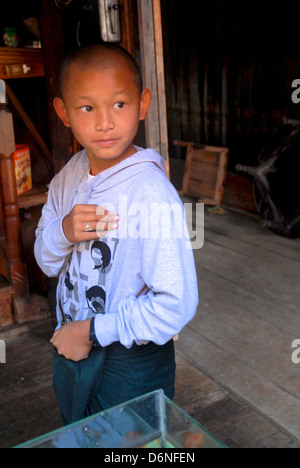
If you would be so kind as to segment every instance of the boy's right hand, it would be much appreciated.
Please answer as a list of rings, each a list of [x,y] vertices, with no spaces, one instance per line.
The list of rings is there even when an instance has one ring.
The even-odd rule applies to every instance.
[[[63,227],[64,233],[68,241],[72,244],[76,244],[83,241],[97,239],[104,237],[108,231],[118,229],[117,221],[119,221],[119,216],[106,210],[105,207],[96,205],[75,205],[71,211],[63,220]],[[86,231],[88,224],[94,231]]]

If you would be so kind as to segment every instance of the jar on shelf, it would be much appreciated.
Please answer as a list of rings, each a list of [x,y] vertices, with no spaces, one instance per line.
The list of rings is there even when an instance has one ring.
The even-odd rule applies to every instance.
[[[18,47],[19,43],[19,39],[16,30],[16,28],[12,27],[6,27],[4,30],[4,35],[3,37],[5,45],[9,47]]]

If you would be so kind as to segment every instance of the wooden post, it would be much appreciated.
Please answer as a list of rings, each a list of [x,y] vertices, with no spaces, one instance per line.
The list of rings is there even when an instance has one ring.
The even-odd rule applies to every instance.
[[[164,157],[168,174],[169,176],[169,161],[167,119],[165,84],[163,46],[161,19],[161,9],[159,0],[137,0],[139,21],[139,31],[141,55],[142,62],[143,82],[145,88],[149,88],[152,93],[152,103],[147,117],[145,122],[146,140],[147,146],[154,148]]]
[[[133,14],[134,16],[133,9],[133,0],[119,0],[121,15],[121,24],[122,40],[120,44],[123,47],[131,54],[134,56],[135,55],[134,40],[134,33]]]
[[[11,281],[14,292],[14,299],[21,298],[29,294],[29,289],[27,271],[26,265],[23,261],[23,255],[20,220],[19,213],[17,189],[16,182],[13,155],[15,148],[15,144],[12,114],[2,109],[0,112],[0,168],[4,224],[6,241],[7,257],[10,270]]]
[[[156,68],[157,86],[158,108],[159,114],[160,136],[160,143],[161,153],[165,160],[168,175],[170,175],[169,170],[169,148],[168,135],[167,110],[165,80],[164,54],[163,43],[162,25],[161,8],[161,0],[152,0],[153,16],[154,39],[155,49]]]
[[[13,291],[14,318],[9,322],[9,318],[5,318],[4,323],[10,324],[13,319],[19,324],[47,317],[49,310],[47,299],[41,296],[34,295],[30,295],[27,268],[23,258],[23,248],[21,232],[21,221],[19,215],[18,199],[13,156],[15,149],[15,144],[12,114],[8,113],[0,104],[0,174],[2,194],[3,214],[6,243],[7,258],[9,279],[12,285]]]

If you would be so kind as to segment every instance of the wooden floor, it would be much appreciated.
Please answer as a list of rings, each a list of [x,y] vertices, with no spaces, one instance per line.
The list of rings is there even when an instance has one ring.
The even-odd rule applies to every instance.
[[[222,216],[205,211],[205,243],[203,248],[194,252],[198,275],[200,302],[196,317],[181,333],[176,345],[177,367],[176,402],[229,447],[253,448],[262,447],[300,447],[300,365],[294,364],[291,359],[293,339],[300,338],[300,240],[287,240],[261,228],[257,221],[229,212]],[[6,340],[7,350],[7,364],[0,364],[0,447],[10,447],[47,432],[60,426],[60,416],[52,389],[52,349],[48,342],[53,328],[48,320],[30,326],[26,333]]]
[[[220,216],[205,211],[205,243],[203,249],[194,252],[198,276],[200,302],[197,315],[181,334],[177,345],[178,355],[188,361],[191,372],[199,372],[199,384],[205,375],[211,382],[204,382],[214,390],[208,392],[207,402],[196,389],[190,402],[182,396],[181,385],[177,397],[182,406],[229,446],[248,447],[300,447],[300,366],[291,361],[293,339],[300,338],[300,239],[291,240],[280,237],[269,231],[262,229],[259,222],[231,213]],[[196,373],[193,381],[197,380]]]

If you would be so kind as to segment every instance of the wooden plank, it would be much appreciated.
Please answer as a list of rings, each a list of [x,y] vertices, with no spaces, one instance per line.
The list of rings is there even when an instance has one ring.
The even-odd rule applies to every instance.
[[[200,202],[207,198],[209,202],[213,203],[215,192],[215,185],[210,184],[209,181],[203,180],[198,180],[190,179],[188,183],[188,187],[187,187],[190,195],[194,195],[197,199],[198,197]]]
[[[279,429],[262,415],[257,413],[255,409],[231,393],[204,374],[199,370],[189,364],[180,351],[176,348],[176,360],[177,368],[176,391],[174,401],[226,445],[230,448],[264,447],[269,448],[274,447],[299,447],[300,442]]]
[[[300,422],[297,416],[300,411],[300,400],[296,398],[264,377],[254,370],[246,366],[215,343],[210,341],[204,336],[200,336],[188,326],[180,333],[180,340],[176,343],[176,347],[182,353],[184,357],[191,365],[205,374],[224,388],[254,407],[262,414],[288,434],[300,440]]]
[[[276,302],[272,293],[266,298],[264,283],[270,291],[279,289],[276,282],[277,274],[280,279],[279,283],[282,290],[289,287],[290,282],[294,282],[296,294],[299,277],[299,259],[298,255],[300,240],[291,240],[276,236],[272,232],[261,229],[258,223],[243,217],[230,213],[222,218],[207,212],[205,216],[205,241],[204,248],[200,251],[195,253],[197,267],[201,281],[201,294],[205,303],[212,303],[220,297],[219,307],[223,301],[223,307],[228,307],[229,318],[232,307],[241,307],[245,312],[249,311],[255,317],[263,317],[271,323],[280,328],[293,332],[300,327],[300,317],[297,311],[297,304],[299,304],[299,296],[295,296],[295,307],[289,308],[279,293]],[[236,263],[238,268],[249,263],[249,268],[243,267],[244,284],[239,284],[233,280],[230,270],[235,268]],[[218,259],[213,268],[210,268],[211,259],[210,255],[203,255],[208,244],[212,244],[215,248],[213,256]],[[262,277],[258,277],[259,287],[252,288],[252,270],[254,270],[254,278],[263,264]],[[273,250],[269,245],[268,239],[278,240],[278,248]],[[224,271],[222,259],[225,255],[229,263],[228,270]],[[264,271],[269,272],[268,277],[264,275]],[[274,275],[275,286],[271,284]],[[244,315],[240,314],[243,322]],[[268,328],[267,323],[263,327]],[[253,266],[256,262],[258,266]],[[263,326],[259,324],[259,329]]]
[[[298,304],[300,299],[299,284],[299,272],[291,274],[288,265],[282,266],[280,265],[274,266],[272,270],[269,265],[263,261],[259,262],[255,259],[245,261],[245,257],[239,254],[235,254],[231,251],[228,251],[219,246],[206,242],[201,252],[201,258],[202,264],[206,264],[207,268],[211,271],[217,271],[222,277],[226,278],[236,285],[242,287],[251,292],[259,292],[261,296],[272,301],[277,304],[284,305],[294,311],[298,311]],[[282,279],[285,275],[288,280],[284,281]]]
[[[163,40],[162,29],[161,6],[160,0],[152,0],[153,6],[154,43],[155,47],[156,70],[158,105],[159,116],[160,138],[160,154],[164,157],[166,164],[166,168],[168,176],[170,175],[169,160],[168,126],[167,117],[166,91],[165,84],[165,72],[164,59]]]
[[[208,164],[212,164],[214,166],[218,166],[219,164],[220,148],[208,146],[204,146],[203,148],[199,148],[195,144],[187,142],[178,141],[174,141],[174,144],[179,146],[186,147],[188,150],[191,146],[192,152],[192,157],[193,155],[192,161],[195,162],[199,162]]]
[[[15,307],[15,312],[17,323],[22,324],[28,322],[44,319],[49,316],[49,304],[47,298],[35,294],[31,294],[24,297],[15,299],[14,305]]]
[[[222,202],[223,206],[228,207],[236,208],[245,211],[247,216],[247,212],[252,213],[258,216],[257,209],[255,205],[254,196],[254,185],[253,180],[238,175],[227,171],[225,180],[224,184],[225,190],[223,200]]]
[[[276,335],[276,328],[288,333],[293,336],[296,330],[300,329],[300,316],[296,313],[285,306],[274,303],[274,301],[266,299],[257,294],[232,283],[229,279],[223,277],[216,272],[211,272],[204,266],[200,267],[197,261],[197,269],[199,277],[199,287],[201,298],[201,306],[206,310],[213,312],[216,308],[226,311],[228,321],[232,319],[239,320],[241,325],[248,323],[260,330],[255,332],[259,339],[261,329],[272,332]],[[286,344],[290,343],[290,339],[286,339]],[[237,310],[240,314],[236,317]]]
[[[219,164],[217,174],[217,181],[215,187],[215,191],[214,198],[215,200],[219,199],[221,204],[225,190],[224,185],[225,181],[228,162],[228,158],[227,153],[223,152],[220,155]]]
[[[46,203],[47,199],[47,188],[45,187],[34,187],[31,191],[24,194],[18,197],[18,204],[20,209],[23,208],[27,208],[25,209],[35,206],[43,205]]]
[[[243,217],[230,213],[222,217],[206,212],[205,221],[205,243],[202,249],[194,252],[198,277],[200,297],[199,309],[195,318],[181,333],[176,347],[190,363],[232,394],[236,395],[249,405],[257,409],[274,426],[279,425],[284,433],[288,432],[299,438],[300,426],[297,415],[299,408],[299,369],[291,360],[292,349],[291,344],[300,327],[299,307],[300,303],[299,284],[300,277],[299,266],[299,242],[281,238],[269,231],[262,230],[258,223]],[[256,418],[250,418],[251,423],[242,425],[238,416],[220,430],[223,435],[235,425],[234,441],[238,446],[241,441],[236,438],[238,434],[245,430],[245,434],[251,430],[250,426],[254,424],[259,436],[260,425]],[[271,432],[253,439],[254,446],[277,446],[284,442],[280,435]],[[267,239],[272,239],[274,245],[270,248]],[[249,416],[245,410],[244,421],[248,420]],[[277,250],[274,248],[278,239]]]
[[[207,152],[209,151],[194,149],[193,154],[193,163],[201,163],[209,165],[209,164],[213,166],[213,167],[217,167],[218,165],[219,153]]]
[[[199,180],[200,181],[207,182],[208,184],[212,184],[215,188],[217,180],[216,164],[208,164],[199,162],[194,160],[192,163],[191,168],[191,178],[195,181]]]
[[[0,391],[0,418],[2,422],[0,433],[0,447],[11,447],[61,427],[62,423],[59,409],[52,386],[52,372],[53,350],[49,342],[52,331],[51,321],[44,321],[39,327],[31,326],[27,333],[10,339],[6,339],[7,357],[7,363],[0,367],[1,382]]]
[[[251,217],[245,216],[228,211],[227,215],[223,217],[221,223],[218,215],[205,211],[205,223],[210,233],[212,231],[228,238],[231,237],[234,242],[232,242],[232,248],[239,248],[239,242],[243,242],[246,249],[248,244],[253,253],[253,248],[262,249],[266,254],[270,253],[274,253],[292,261],[300,263],[300,256],[298,255],[300,244],[300,238],[296,239],[289,239],[278,235],[269,230],[262,227],[257,219],[254,221]],[[185,202],[193,202],[187,197],[182,200]]]
[[[120,45],[126,49],[131,55],[135,56],[134,39],[134,31],[133,14],[134,16],[133,8],[133,4],[132,0],[119,0],[120,9],[121,15],[120,13],[121,23],[121,29],[122,39]]]
[[[168,177],[169,175],[168,133],[167,123],[165,85],[164,71],[163,44],[161,26],[161,17],[160,4],[158,0],[137,0],[139,23],[139,33],[143,80],[144,88],[148,88],[152,93],[152,102],[147,116],[145,122],[146,142],[147,146],[156,149],[163,157],[165,161]]]
[[[187,146],[187,150],[185,167],[183,179],[182,189],[181,194],[188,194],[189,192],[189,187],[188,189],[189,183],[189,179],[192,161],[194,149],[192,144]]]
[[[49,342],[52,331],[51,323],[45,321],[44,325],[34,328],[23,335],[7,340],[7,364],[1,368],[0,407],[0,418],[2,422],[0,433],[1,447],[11,447],[35,437],[56,429],[61,426],[60,411],[52,387],[52,368],[53,350]],[[206,375],[202,370],[191,365],[190,362],[178,348],[179,342],[176,346],[177,377],[176,382],[176,393],[174,401],[229,447],[253,448],[264,447],[286,448],[291,447],[300,447],[300,441],[268,419],[254,407]]]
[[[0,278],[0,328],[8,326],[14,324],[13,303],[13,288],[5,281]]]
[[[292,350],[291,345],[294,339],[297,337],[295,333],[281,332],[277,327],[273,326],[262,318],[252,316],[245,313],[243,308],[235,307],[227,307],[215,301],[213,309],[208,307],[201,311],[201,320],[196,319],[190,324],[190,328],[216,345],[242,365],[257,372],[262,376],[298,399],[300,388],[300,383],[298,377],[298,369],[296,365],[292,363],[291,358]]]
[[[294,312],[298,310],[299,296],[299,257],[298,252],[300,240],[294,240],[284,239],[268,231],[264,230],[256,223],[246,218],[242,218],[232,214],[222,217],[222,222],[214,215],[206,213],[205,218],[205,225],[209,230],[209,222],[213,224],[211,226],[212,233],[220,234],[214,243],[207,243],[209,231],[205,237],[206,241],[202,250],[199,262],[199,267],[204,265],[212,272],[216,272],[224,278],[230,281],[237,286],[254,293],[261,291],[260,296]],[[226,241],[227,249],[222,247]],[[262,239],[263,243],[261,249],[259,246]],[[245,246],[241,239],[241,235],[244,240]],[[273,247],[270,242],[274,241]],[[278,241],[277,249],[275,242]],[[284,261],[285,257],[288,261]]]
[[[270,262],[270,268],[277,268],[282,265],[282,268],[287,269],[292,274],[298,275],[300,259],[298,254],[300,245],[300,238],[296,239],[288,239],[277,235],[271,231],[261,227],[259,223],[244,216],[240,216],[234,213],[228,212],[222,219],[221,223],[218,215],[205,211],[205,218],[206,238],[229,249],[241,254],[245,254],[250,258],[257,258],[260,254],[259,263],[263,258],[266,262]]]
[[[139,21],[139,27],[140,47],[142,64],[143,86],[151,90],[152,94],[152,103],[145,121],[146,142],[148,147],[154,148],[160,152],[160,139],[158,99],[156,72],[156,65],[154,41],[153,16],[152,0],[137,0]]]

